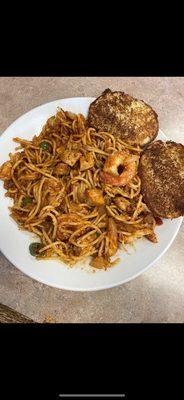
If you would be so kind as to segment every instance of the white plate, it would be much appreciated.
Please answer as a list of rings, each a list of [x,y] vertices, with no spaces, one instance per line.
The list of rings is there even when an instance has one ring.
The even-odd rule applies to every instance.
[[[120,264],[106,271],[98,270],[93,274],[88,266],[88,262],[73,268],[69,268],[63,263],[52,260],[38,261],[29,254],[29,244],[36,239],[31,233],[19,231],[15,222],[10,218],[8,208],[12,203],[11,199],[5,197],[5,192],[2,181],[0,181],[0,249],[10,262],[27,275],[41,282],[51,286],[63,289],[79,291],[87,291],[98,290],[113,287],[124,283],[136,277],[144,272],[156,262],[165,252],[174,240],[182,222],[182,218],[172,220],[164,220],[164,224],[156,228],[156,232],[158,236],[158,244],[153,244],[145,239],[141,239],[136,242],[136,251],[131,251],[131,256],[120,250],[118,256],[122,259]],[[33,109],[16,120],[0,137],[0,165],[8,159],[8,154],[13,151],[17,145],[11,140],[16,136],[27,139],[31,139],[33,135],[38,134],[48,118],[56,113],[56,109],[59,105],[65,110],[69,110],[75,113],[81,113],[87,115],[89,105],[95,98],[72,98],[59,100],[48,103]],[[166,141],[166,136],[159,130],[158,138]]]

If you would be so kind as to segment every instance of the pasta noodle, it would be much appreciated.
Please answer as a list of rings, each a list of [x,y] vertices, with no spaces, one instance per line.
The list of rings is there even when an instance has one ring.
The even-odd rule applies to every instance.
[[[111,154],[115,156],[120,152],[125,152],[131,156],[140,156],[141,148],[131,146],[117,138],[108,132],[98,132],[89,126],[83,115],[78,115],[58,109],[56,115],[48,119],[40,134],[30,141],[18,138],[13,139],[19,146],[14,154],[10,154],[10,159],[0,167],[0,177],[4,182],[4,186],[7,191],[6,195],[13,199],[14,204],[11,208],[11,216],[17,223],[20,229],[27,230],[35,234],[41,242],[37,246],[35,254],[38,259],[56,258],[72,266],[79,261],[92,255],[91,265],[97,268],[107,268],[115,263],[111,261],[111,256],[116,254],[120,242],[123,248],[128,244],[133,244],[136,239],[144,236],[155,242],[156,238],[154,231],[155,221],[151,213],[143,202],[141,192],[141,182],[137,172],[139,162],[136,161],[136,172],[131,180],[124,185],[115,185],[106,184],[101,177],[105,162]]]

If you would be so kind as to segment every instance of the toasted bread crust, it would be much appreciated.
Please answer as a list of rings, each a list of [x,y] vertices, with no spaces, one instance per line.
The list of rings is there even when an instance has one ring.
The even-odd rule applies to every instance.
[[[114,136],[119,136],[122,140],[127,142],[132,145],[139,145],[142,147],[148,145],[157,136],[159,127],[158,124],[158,117],[155,111],[148,105],[144,101],[136,99],[123,92],[117,91],[113,92],[109,89],[107,89],[93,102],[92,102],[89,108],[88,119],[89,124],[96,129],[111,132]]]
[[[166,218],[175,218],[184,215],[184,146],[180,144],[171,141],[163,142],[159,140],[148,146],[141,156],[139,168],[139,175],[141,179],[142,191],[144,201],[155,216]]]

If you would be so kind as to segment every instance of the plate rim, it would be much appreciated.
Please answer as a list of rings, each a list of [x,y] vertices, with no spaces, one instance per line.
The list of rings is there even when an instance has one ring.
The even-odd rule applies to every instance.
[[[36,281],[48,286],[63,290],[71,291],[76,292],[90,292],[109,289],[115,287],[122,285],[131,281],[143,274],[155,264],[167,251],[174,241],[178,233],[183,221],[184,217],[179,217],[178,225],[172,237],[162,252],[150,263],[144,268],[140,271],[134,274],[130,277],[126,279],[121,280],[117,283],[107,284],[95,287],[94,288],[80,287],[71,288],[70,286],[63,286],[58,284],[48,283],[47,279],[42,279],[38,277],[35,278],[34,273],[30,272],[25,272],[20,265],[18,267],[18,263],[12,260],[10,255],[5,254],[1,247],[1,242],[0,245],[0,250],[4,257],[6,257],[9,262],[24,274],[29,277]],[[94,101],[97,97],[79,96],[81,97],[75,96],[77,97],[69,97],[58,99],[45,103],[39,105],[33,108],[25,113],[21,115],[17,118],[4,130],[0,136],[0,142],[5,135],[7,130],[11,129],[12,126],[24,117],[35,110],[64,100],[68,101],[73,100],[88,100]],[[169,139],[159,127],[159,131],[163,135],[166,140]]]

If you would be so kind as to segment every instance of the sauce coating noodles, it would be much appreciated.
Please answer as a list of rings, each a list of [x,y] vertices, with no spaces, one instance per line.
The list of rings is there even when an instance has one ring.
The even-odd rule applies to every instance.
[[[144,236],[156,243],[156,237],[154,232],[155,224],[154,218],[142,200],[140,179],[137,173],[141,151],[139,147],[130,146],[109,133],[97,131],[89,126],[83,115],[78,115],[59,109],[55,116],[48,119],[41,132],[30,141],[18,138],[14,139],[19,145],[15,153],[10,155],[9,160],[0,167],[0,176],[7,191],[6,195],[12,198],[14,203],[11,209],[11,216],[17,223],[20,229],[30,231],[39,237],[41,245],[37,247],[36,257],[43,259],[54,258],[59,259],[71,266],[88,256],[92,256],[91,265],[96,268],[107,268],[112,265],[111,256],[116,255],[120,242],[125,249],[126,244],[133,244],[136,239]],[[125,154],[127,159],[134,160],[134,172],[126,182],[118,187],[117,180],[115,186],[106,183],[102,178],[104,166],[110,156],[110,160],[116,158],[116,154]],[[123,176],[123,164],[120,169],[121,176]]]

